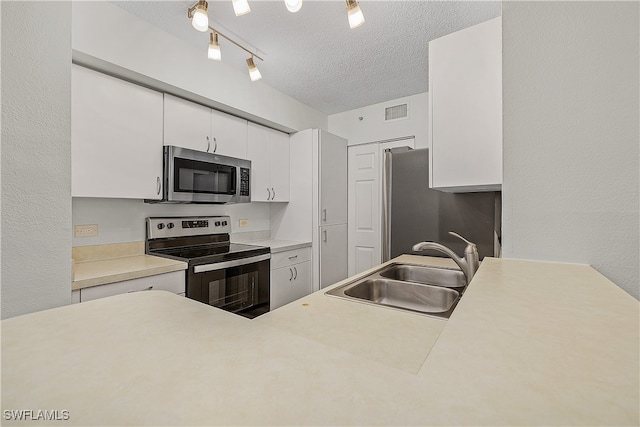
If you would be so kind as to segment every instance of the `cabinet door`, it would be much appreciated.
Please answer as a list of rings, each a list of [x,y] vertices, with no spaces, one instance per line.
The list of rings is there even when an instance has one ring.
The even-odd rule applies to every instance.
[[[270,133],[268,128],[252,123],[248,123],[247,159],[252,161],[251,170],[251,201],[271,201],[272,195],[270,177],[271,173],[270,158]]]
[[[289,295],[292,287],[291,282],[293,279],[294,273],[292,267],[288,266],[280,268],[271,271],[270,280],[270,310],[273,310],[291,301]]]
[[[272,201],[281,202],[289,201],[290,191],[290,154],[289,135],[280,131],[270,130],[270,157],[271,161],[270,168],[271,172],[270,177],[270,184],[272,191]]]
[[[270,310],[273,310],[284,305],[310,294],[312,292],[311,269],[311,260],[306,262],[295,264],[289,266],[276,269],[271,271],[270,304]]]
[[[347,250],[347,224],[319,227],[320,237],[320,257],[319,261],[320,265],[320,288],[334,284],[348,277],[348,270],[347,261],[348,257]]]
[[[162,157],[162,94],[158,92],[78,66],[72,65],[72,120],[71,125],[72,195],[76,197],[103,197],[145,199],[161,199]]]
[[[247,121],[234,116],[211,109],[211,125],[212,147],[210,151],[222,155],[245,159],[247,158]]]
[[[431,173],[430,187],[451,191],[475,191],[500,190],[502,179],[502,48],[501,18],[500,17],[429,42],[429,93],[430,97],[429,114]]]
[[[81,289],[80,296],[80,301],[83,302],[115,295],[132,292],[136,292],[150,290],[163,290],[182,295],[185,291],[185,274],[183,270],[174,272],[145,277],[123,281],[105,285],[97,286]]]
[[[320,205],[320,220],[319,225],[322,226],[347,223],[347,140],[320,130],[320,143],[319,147],[320,151]]]
[[[166,94],[164,96],[164,145],[172,145],[200,151],[213,151],[213,142],[211,139],[211,109],[207,107]]]
[[[309,261],[293,265],[294,274],[294,278],[292,281],[292,286],[289,300],[294,301],[312,293],[311,268],[311,261]]]

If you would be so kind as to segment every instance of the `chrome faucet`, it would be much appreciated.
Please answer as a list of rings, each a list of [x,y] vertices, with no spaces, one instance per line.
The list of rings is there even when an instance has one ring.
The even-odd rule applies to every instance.
[[[464,274],[468,285],[479,267],[479,257],[476,245],[454,232],[450,232],[448,233],[468,243],[464,251],[464,259],[460,258],[455,252],[443,245],[435,242],[422,242],[418,243],[413,246],[413,251],[422,251],[428,249],[439,251],[449,256],[460,268]]]

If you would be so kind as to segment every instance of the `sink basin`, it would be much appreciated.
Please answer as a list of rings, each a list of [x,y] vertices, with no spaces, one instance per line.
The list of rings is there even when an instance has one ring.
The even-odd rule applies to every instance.
[[[404,264],[393,264],[392,266],[380,272],[380,276],[390,279],[445,287],[450,288],[464,288],[466,285],[466,278],[461,270]]]
[[[347,296],[369,301],[378,304],[415,311],[426,313],[443,313],[449,310],[459,297],[459,293],[451,289],[440,287],[386,279],[368,279],[370,280],[361,281],[344,289],[343,292]]]
[[[337,297],[352,301],[417,313],[448,320],[466,288],[466,280],[462,271],[449,268],[443,268],[413,265],[409,264],[389,264],[370,274],[343,285],[326,291],[325,295]]]

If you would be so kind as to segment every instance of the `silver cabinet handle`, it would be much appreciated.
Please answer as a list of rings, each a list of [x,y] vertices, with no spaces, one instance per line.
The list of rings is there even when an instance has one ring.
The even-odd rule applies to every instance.
[[[133,293],[137,292],[146,291],[152,290],[154,286],[152,286],[154,285],[150,286],[144,289],[136,290],[131,290],[126,293]]]
[[[326,223],[327,219],[327,209],[325,209],[327,208],[323,209],[323,221],[325,221]]]
[[[288,258],[289,260],[293,260],[297,258],[298,256],[299,255],[295,255],[293,256],[289,256]]]
[[[274,200],[276,196],[276,193],[274,188],[272,187],[271,189],[273,193],[272,201],[273,200]]]
[[[267,201],[272,200],[271,197],[271,192],[269,188],[267,186],[268,196],[267,200],[269,200]]]
[[[161,179],[158,175],[157,180],[157,194],[160,195],[161,191]]]
[[[290,277],[289,281],[292,281],[293,277],[293,271],[290,267]]]
[[[206,136],[207,144],[207,148],[206,152],[209,152],[210,150],[210,143],[209,136]]]
[[[327,242],[327,230],[323,230],[323,241],[326,242]]]
[[[293,269],[294,267],[295,277],[294,275],[294,280],[297,280],[297,269],[294,265]]]
[[[214,148],[213,152],[216,153],[217,149],[217,141],[216,137],[213,138],[214,142]]]

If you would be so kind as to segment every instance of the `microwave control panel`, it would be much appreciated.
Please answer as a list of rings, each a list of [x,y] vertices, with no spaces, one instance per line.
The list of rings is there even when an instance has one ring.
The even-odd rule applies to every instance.
[[[245,168],[240,168],[240,190],[239,195],[242,196],[250,196],[250,173],[249,169]]]

